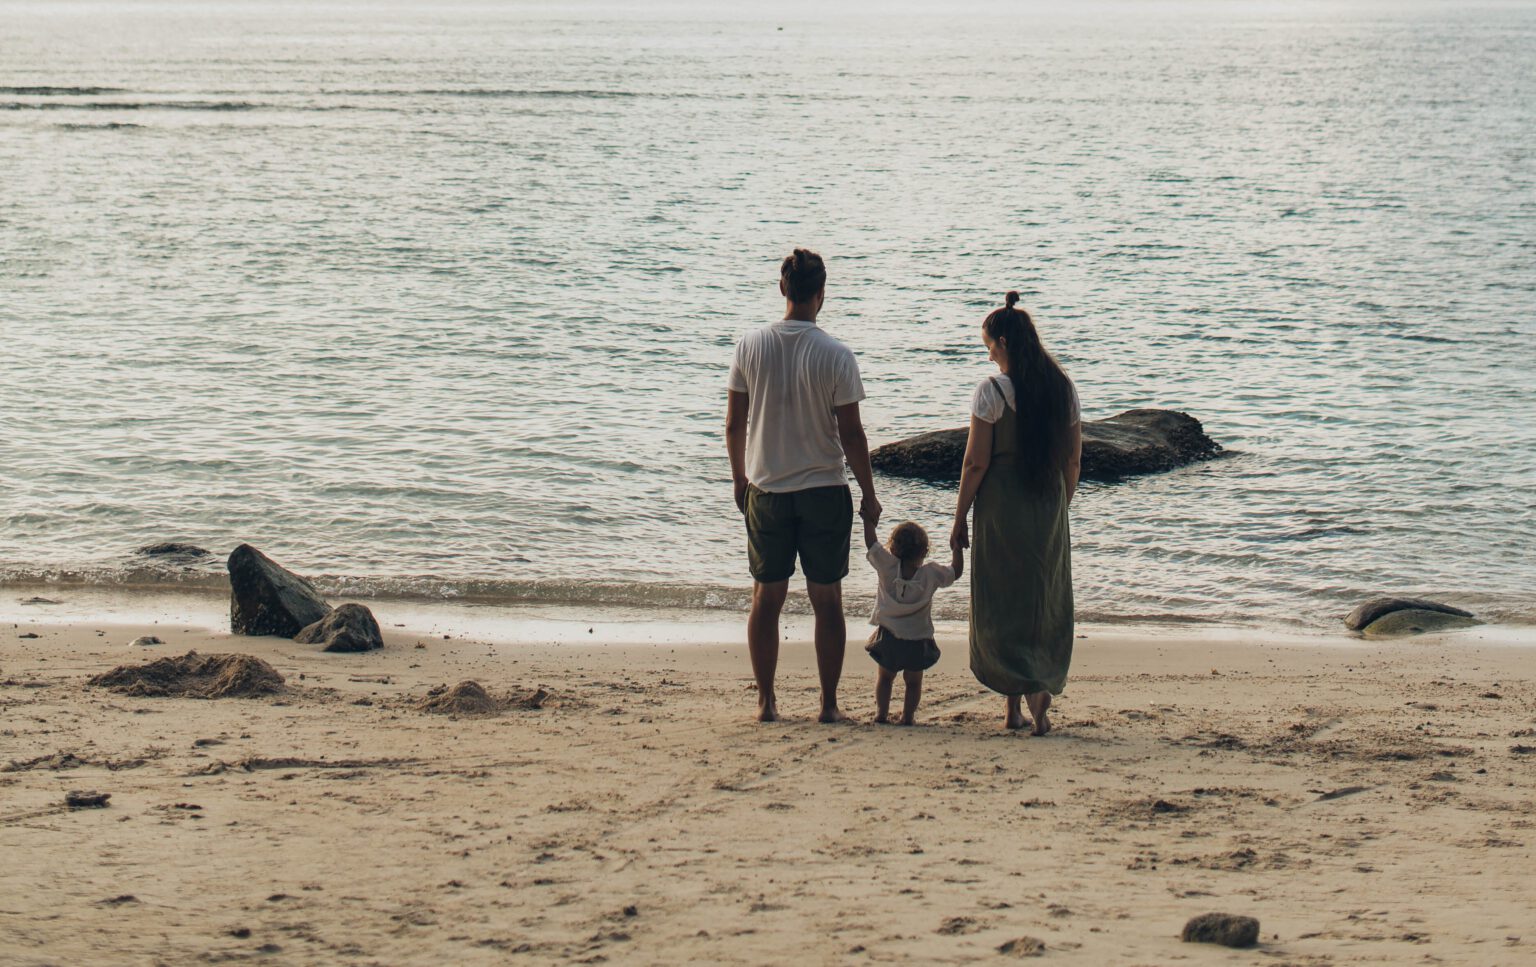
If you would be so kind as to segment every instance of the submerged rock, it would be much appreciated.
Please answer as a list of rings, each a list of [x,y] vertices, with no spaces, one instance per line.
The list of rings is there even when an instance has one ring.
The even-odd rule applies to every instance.
[[[1435,632],[1455,630],[1477,626],[1483,623],[1474,618],[1437,610],[1407,609],[1388,613],[1365,626],[1361,632],[1364,637],[1375,638],[1400,637]]]
[[[1209,913],[1192,918],[1186,923],[1181,936],[1183,942],[1220,944],[1231,947],[1249,947],[1257,943],[1260,927],[1259,921],[1253,917],[1216,913]]]
[[[161,542],[139,547],[135,553],[142,556],[164,558],[197,559],[209,556],[210,552],[203,548],[189,543],[177,542]]]
[[[381,631],[375,618],[367,607],[353,602],[341,605],[318,620],[299,631],[294,640],[301,643],[323,644],[325,652],[360,652],[383,647]]]
[[[1083,421],[1082,480],[1113,480],[1129,476],[1165,471],[1219,455],[1223,448],[1204,433],[1201,422],[1185,413],[1158,409],[1133,409],[1103,420]],[[958,480],[969,430],[963,428],[926,433],[876,448],[870,455],[874,469],[886,474],[937,481]]]
[[[1472,619],[1472,613],[1459,608],[1424,599],[1411,598],[1381,597],[1366,602],[1353,609],[1344,619],[1347,628],[1358,631],[1392,612],[1412,610],[1442,613]]]
[[[230,554],[227,565],[231,583],[231,629],[234,634],[260,636],[269,634],[290,639],[331,612],[330,607],[307,580],[280,566],[250,544],[242,544]]]

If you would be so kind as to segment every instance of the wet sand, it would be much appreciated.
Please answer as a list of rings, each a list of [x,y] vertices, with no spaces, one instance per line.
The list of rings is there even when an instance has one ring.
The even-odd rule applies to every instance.
[[[189,626],[82,623],[5,626],[0,652],[0,963],[21,964],[252,962],[279,964],[726,963],[968,962],[1011,957],[1040,943],[1046,961],[1088,964],[1527,964],[1536,959],[1536,652],[1467,634],[1394,643],[1089,629],[1046,739],[1002,731],[1002,704],[966,672],[963,642],[946,638],[915,728],[871,725],[873,665],[851,644],[843,694],[852,724],[815,725],[814,667],[807,643],[788,642],[781,665],[781,724],[756,725],[750,674],[742,645],[508,645],[391,630],[383,652],[335,656],[279,639],[228,638]],[[256,654],[287,678],[283,694],[253,699],[134,698],[84,684],[89,675],[190,650]],[[1183,922],[1209,910],[1256,916],[1262,945],[1247,953],[1179,942]],[[511,702],[493,715],[452,717],[417,709],[432,687],[469,679]],[[68,790],[110,792],[106,809],[64,809]],[[141,633],[165,637],[162,647],[124,647]]]

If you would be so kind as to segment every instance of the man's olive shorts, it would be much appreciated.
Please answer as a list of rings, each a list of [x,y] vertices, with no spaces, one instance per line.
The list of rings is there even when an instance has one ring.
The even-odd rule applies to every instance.
[[[854,511],[849,486],[821,487],[782,493],[764,492],[751,485],[748,489],[745,514],[751,574],[757,582],[769,583],[787,580],[794,574],[797,552],[807,581],[820,584],[834,584],[847,576]]]

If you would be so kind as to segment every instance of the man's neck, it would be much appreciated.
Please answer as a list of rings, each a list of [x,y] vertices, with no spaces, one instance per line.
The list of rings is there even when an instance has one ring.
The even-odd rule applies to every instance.
[[[784,321],[800,321],[814,324],[817,320],[818,310],[812,305],[787,303]]]

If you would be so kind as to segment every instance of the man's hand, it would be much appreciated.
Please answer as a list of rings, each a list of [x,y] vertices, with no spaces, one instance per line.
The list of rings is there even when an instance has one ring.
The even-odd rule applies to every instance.
[[[957,517],[950,535],[950,546],[953,552],[957,553],[970,546],[967,521],[965,517]]]
[[[746,512],[746,503],[749,484],[747,478],[738,478],[734,480],[734,499],[739,511],[744,515]]]
[[[878,525],[883,509],[880,503],[872,493],[864,493],[861,497],[858,515],[871,525]]]

